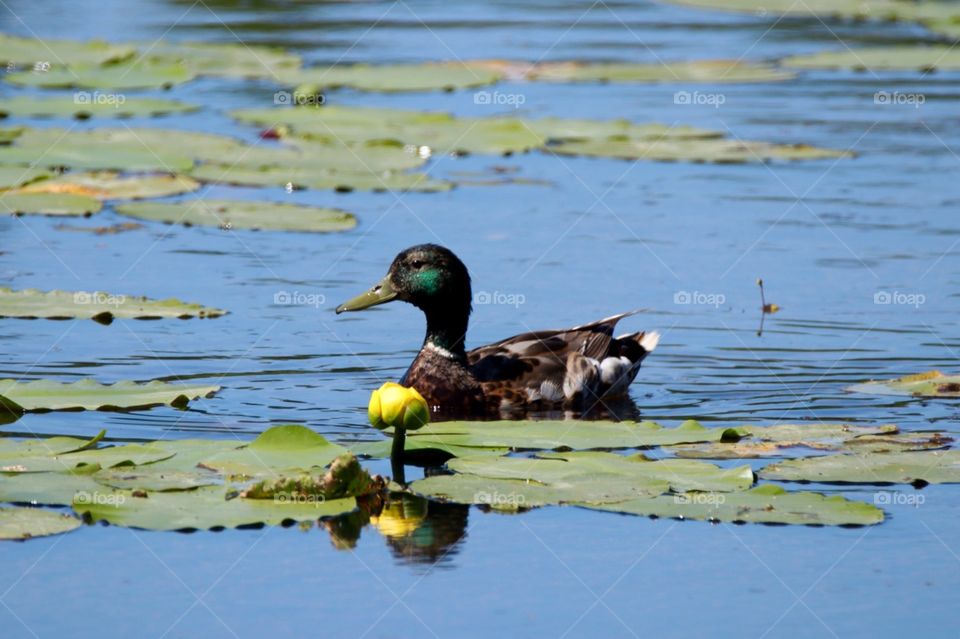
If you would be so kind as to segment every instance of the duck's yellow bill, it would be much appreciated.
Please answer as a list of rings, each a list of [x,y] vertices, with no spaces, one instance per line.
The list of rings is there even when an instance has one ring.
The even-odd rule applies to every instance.
[[[336,313],[339,314],[346,311],[357,311],[394,300],[398,296],[388,276],[387,276],[369,290],[355,297],[340,305],[336,309]]]

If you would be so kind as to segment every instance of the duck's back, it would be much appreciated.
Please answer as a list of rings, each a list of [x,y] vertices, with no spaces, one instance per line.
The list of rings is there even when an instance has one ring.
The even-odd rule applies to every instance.
[[[499,408],[550,406],[561,405],[581,408],[602,399],[625,395],[643,360],[656,346],[659,339],[659,334],[640,332],[614,337],[613,332],[618,320],[636,312],[628,312],[569,329],[537,331],[519,335],[467,352],[469,371],[479,382],[487,399],[499,402]]]

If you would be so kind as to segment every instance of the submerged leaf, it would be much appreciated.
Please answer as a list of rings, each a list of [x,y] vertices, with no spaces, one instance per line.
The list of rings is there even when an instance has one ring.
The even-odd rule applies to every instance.
[[[919,397],[942,397],[947,398],[960,397],[960,375],[948,376],[935,369],[924,373],[914,374],[891,380],[881,381],[872,381],[851,386],[847,390],[853,392],[887,395],[903,395]]]

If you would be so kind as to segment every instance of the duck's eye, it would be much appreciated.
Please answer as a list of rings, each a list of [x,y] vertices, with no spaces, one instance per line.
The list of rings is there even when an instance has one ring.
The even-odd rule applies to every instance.
[[[421,260],[414,260],[411,262],[411,266],[415,269],[419,269],[423,267],[425,263]]]

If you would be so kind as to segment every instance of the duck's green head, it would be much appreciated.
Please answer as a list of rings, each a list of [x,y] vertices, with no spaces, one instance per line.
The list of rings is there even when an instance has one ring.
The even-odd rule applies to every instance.
[[[368,291],[338,306],[335,312],[356,311],[395,300],[401,300],[413,304],[430,315],[436,313],[447,313],[469,315],[472,294],[469,273],[460,259],[447,248],[433,244],[423,244],[406,249],[395,257],[386,276]]]

